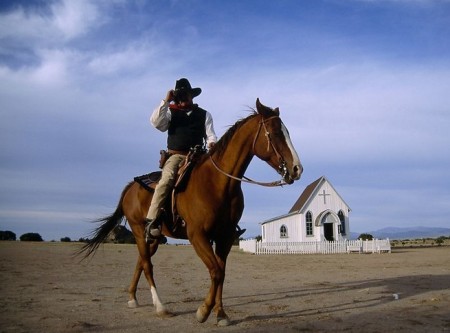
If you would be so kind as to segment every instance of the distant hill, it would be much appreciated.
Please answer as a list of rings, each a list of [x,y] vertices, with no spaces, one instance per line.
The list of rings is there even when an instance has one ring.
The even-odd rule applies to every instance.
[[[403,228],[397,227],[389,227],[373,231],[365,232],[379,239],[384,239],[386,238],[399,240],[404,239],[430,238],[435,238],[441,236],[445,236],[450,237],[450,228],[428,227],[407,227]],[[361,233],[351,233],[351,238],[356,239]]]
[[[126,228],[126,227],[122,225],[117,225],[111,232],[108,236],[107,240],[108,242],[121,243],[135,243],[134,237],[131,231]]]

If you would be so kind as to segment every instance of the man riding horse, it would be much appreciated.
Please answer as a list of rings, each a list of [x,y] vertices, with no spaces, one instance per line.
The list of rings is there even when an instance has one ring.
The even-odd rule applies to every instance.
[[[218,326],[226,326],[232,324],[224,309],[223,294],[227,259],[236,236],[236,229],[244,210],[244,195],[241,185],[244,181],[267,186],[280,186],[293,183],[301,177],[303,168],[288,131],[281,118],[279,109],[264,106],[257,97],[256,107],[250,115],[231,126],[215,145],[194,163],[189,173],[190,179],[176,195],[176,210],[184,221],[182,227],[174,228],[170,221],[158,222],[158,209],[149,224],[145,225],[146,216],[154,193],[150,191],[137,180],[129,182],[123,190],[114,213],[97,220],[101,225],[96,228],[88,242],[80,249],[79,253],[85,253],[85,258],[93,254],[108,237],[112,231],[126,219],[134,235],[139,254],[128,292],[129,297],[128,306],[132,308],[139,306],[136,295],[140,277],[143,272],[149,285],[157,316],[163,317],[173,315],[166,308],[160,298],[155,284],[153,264],[151,258],[156,252],[160,243],[160,239],[149,241],[146,237],[146,225],[149,235],[155,219],[156,233],[169,237],[189,240],[196,253],[208,270],[210,278],[209,289],[195,316],[198,322],[204,323],[213,312]],[[172,151],[176,148],[188,149],[207,133],[206,124],[206,112],[194,113],[199,110],[190,102],[188,111],[177,106],[181,103],[174,103],[178,95],[175,88],[161,105],[157,112],[164,114],[166,119],[166,128],[169,132],[168,146]],[[264,161],[283,178],[279,181],[268,183],[251,181],[245,177],[245,173],[254,156]],[[181,99],[189,101],[201,91],[192,89],[186,80],[178,80],[176,88],[191,94]],[[181,146],[179,138],[189,139],[189,145]],[[269,195],[260,205],[272,199]],[[195,122],[187,117],[197,117]],[[152,208],[164,206],[160,203]],[[180,165],[175,163],[174,170]],[[185,122],[184,128],[179,124]]]
[[[187,78],[182,78],[176,81],[175,88],[168,91],[166,97],[153,112],[150,118],[151,124],[157,129],[163,132],[168,131],[167,148],[168,157],[162,166],[162,175],[153,195],[148,213],[146,219],[145,231],[147,239],[156,239],[161,237],[161,211],[172,191],[177,177],[178,170],[183,163],[190,150],[196,146],[204,147],[205,140],[207,148],[212,148],[217,141],[217,137],[214,130],[213,121],[211,114],[192,102],[194,98],[201,94],[201,88],[192,88],[190,83]],[[245,232],[238,227],[237,238]]]

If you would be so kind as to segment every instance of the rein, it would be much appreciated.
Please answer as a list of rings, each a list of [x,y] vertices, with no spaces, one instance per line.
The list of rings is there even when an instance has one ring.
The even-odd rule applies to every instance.
[[[268,152],[271,146],[280,161],[280,165],[279,170],[283,170],[285,173],[285,162],[281,155],[273,144],[270,136],[270,132],[268,132],[265,122],[277,117],[279,116],[274,116],[267,119],[261,119],[257,132],[253,141],[252,150],[254,155],[255,148],[256,142],[262,127],[264,127],[265,132],[265,136],[267,139],[267,150]],[[245,176],[241,177],[243,178],[236,177],[226,172],[219,167],[213,159],[211,154],[210,159],[213,165],[219,172],[228,177],[238,181],[262,186],[271,187],[282,186],[287,184],[284,180],[280,180],[271,182],[263,182],[255,181]]]
[[[269,187],[273,187],[286,185],[287,183],[282,180],[275,181],[271,182],[263,182],[255,181],[245,176],[241,177],[243,178],[236,177],[222,170],[215,162],[210,155],[210,159],[214,167],[221,173],[228,177],[238,181],[253,184]]]

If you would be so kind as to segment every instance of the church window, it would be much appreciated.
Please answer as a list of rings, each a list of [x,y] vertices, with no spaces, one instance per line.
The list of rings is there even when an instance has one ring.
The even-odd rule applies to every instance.
[[[282,225],[280,229],[280,238],[287,238],[288,236],[287,227],[284,225]]]
[[[340,220],[340,232],[342,235],[346,235],[345,222],[345,218],[344,214],[341,209],[338,213],[338,216]]]
[[[308,236],[312,236],[313,234],[313,230],[312,215],[310,211],[309,210],[306,214],[306,235]]]

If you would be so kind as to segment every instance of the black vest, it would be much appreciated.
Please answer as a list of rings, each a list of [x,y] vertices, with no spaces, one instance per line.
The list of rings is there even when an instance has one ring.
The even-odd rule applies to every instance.
[[[192,112],[188,115],[186,111],[182,110],[171,109],[171,119],[168,130],[168,138],[167,143],[168,149],[186,151],[197,145],[203,146],[206,135],[205,123],[206,117],[206,111],[194,104]]]

